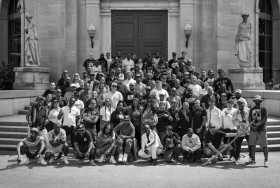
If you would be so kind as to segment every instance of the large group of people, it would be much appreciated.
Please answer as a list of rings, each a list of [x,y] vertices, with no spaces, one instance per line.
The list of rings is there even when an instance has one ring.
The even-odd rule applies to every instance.
[[[73,153],[79,164],[88,159],[91,165],[96,165],[96,162],[101,163],[107,159],[112,163],[126,163],[140,158],[147,159],[151,165],[156,165],[160,157],[167,163],[202,163],[202,156],[209,157],[216,155],[218,160],[225,160],[226,157],[238,165],[255,164],[255,153],[257,140],[263,149],[265,161],[263,166],[268,167],[268,154],[266,132],[267,110],[262,104],[261,96],[255,96],[254,102],[255,106],[249,109],[246,101],[242,96],[242,90],[234,88],[234,85],[230,78],[226,77],[224,70],[218,68],[216,77],[214,70],[202,70],[198,72],[185,51],[180,58],[173,51],[171,60],[167,61],[157,53],[154,58],[149,52],[145,58],[138,57],[134,54],[128,54],[124,58],[119,51],[115,57],[111,57],[110,53],[101,54],[99,59],[95,60],[92,54],[83,64],[85,70],[81,76],[76,72],[71,79],[65,69],[57,85],[53,81],[49,88],[38,98],[26,117],[30,129],[29,136],[20,142],[17,147],[19,164],[26,164],[31,159],[37,159],[41,163],[45,165],[63,157],[64,164],[69,164],[68,157],[70,145],[73,149]],[[249,161],[245,163],[240,158],[241,147],[244,137],[247,141],[249,152]],[[67,136],[71,137],[68,143]]]

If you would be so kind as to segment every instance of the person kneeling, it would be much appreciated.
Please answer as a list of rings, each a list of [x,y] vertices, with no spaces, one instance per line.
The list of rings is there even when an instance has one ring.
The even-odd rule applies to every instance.
[[[50,163],[52,163],[55,157],[55,154],[59,154],[63,152],[64,156],[63,160],[65,164],[69,164],[68,157],[67,157],[69,149],[68,145],[66,142],[66,134],[65,130],[61,128],[61,123],[56,123],[58,124],[54,124],[53,130],[52,130],[48,133],[48,137],[50,145],[47,148],[47,150],[45,154],[45,159]]]
[[[30,159],[35,159],[37,158],[39,163],[45,165],[48,163],[44,160],[43,153],[44,155],[45,146],[44,139],[43,137],[38,135],[38,128],[33,127],[30,131],[30,136],[26,138],[25,138],[20,142],[19,143],[17,147],[18,159],[18,163],[21,164],[28,164]]]
[[[87,156],[90,161],[90,165],[95,166],[96,164],[94,163],[95,155],[95,149],[93,143],[93,139],[90,132],[86,130],[84,124],[81,124],[77,126],[77,130],[78,130],[74,135],[74,146],[75,148],[74,155],[78,158],[79,162],[79,163],[83,163],[85,159],[86,157],[87,159]]]
[[[116,164],[116,162],[114,156],[116,148],[115,141],[115,134],[110,124],[108,124],[104,126],[101,132],[100,131],[97,137],[96,152],[97,156],[101,156],[100,159],[96,160],[100,163],[101,163],[105,160],[106,156],[110,154],[111,153],[110,163]]]
[[[202,152],[201,147],[201,143],[199,137],[195,134],[193,133],[193,129],[188,127],[187,134],[183,136],[182,141],[182,151],[183,157],[187,162],[192,163],[194,162],[201,163],[201,154]]]
[[[163,147],[157,134],[155,131],[151,130],[149,125],[144,125],[144,132],[145,132],[142,136],[141,141],[142,139],[141,148],[143,149],[139,150],[138,155],[142,158],[150,158],[150,160],[149,160],[151,165],[156,165],[157,161],[157,155],[161,154],[162,152]]]
[[[204,151],[205,155],[210,156],[219,153],[218,158],[221,162],[223,160],[223,156],[222,154],[226,154],[228,151],[233,152],[233,150],[232,146],[228,144],[224,144],[223,139],[225,137],[233,137],[237,136],[237,133],[227,133],[220,131],[218,131],[213,123],[210,123],[209,125],[209,129],[206,133],[205,136],[205,141],[207,145],[207,146]],[[224,150],[223,153],[220,153],[221,150]],[[231,154],[234,155],[234,153]]]
[[[126,115],[124,117],[124,122],[123,122],[116,126],[114,130],[117,136],[117,140],[116,143],[119,156],[118,162],[121,162],[126,163],[127,161],[128,155],[130,152],[133,145],[133,140],[135,137],[135,128],[131,122],[130,121],[130,116]],[[125,149],[122,148],[125,146]]]
[[[162,141],[165,152],[165,162],[169,163],[172,162],[176,163],[177,164],[181,164],[178,159],[181,152],[181,145],[180,138],[177,133],[173,132],[173,127],[171,126],[166,126],[166,134],[163,138]]]

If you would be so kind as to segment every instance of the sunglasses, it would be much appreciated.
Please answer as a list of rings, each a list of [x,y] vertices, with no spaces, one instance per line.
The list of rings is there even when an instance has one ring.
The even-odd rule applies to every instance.
[[[117,87],[117,85],[112,85],[112,87]]]
[[[78,132],[84,132],[84,129],[79,129]]]
[[[214,129],[216,127],[209,127],[210,129]]]

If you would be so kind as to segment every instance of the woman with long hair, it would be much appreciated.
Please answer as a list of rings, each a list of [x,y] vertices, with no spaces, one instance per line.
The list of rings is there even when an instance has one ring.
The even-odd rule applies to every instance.
[[[45,126],[48,132],[49,132],[54,129],[54,124],[61,124],[61,119],[58,119],[58,115],[61,110],[60,105],[59,107],[59,102],[56,98],[52,103],[51,110],[49,113],[48,118],[46,124],[46,126]]]
[[[98,134],[97,138],[96,151],[97,156],[100,156],[100,159],[96,160],[100,163],[102,163],[105,159],[107,155],[111,154],[110,161],[110,163],[116,164],[116,162],[114,156],[116,150],[115,139],[115,131],[114,133],[112,126],[108,122],[103,128]]]
[[[142,115],[142,125],[144,125],[148,124],[152,130],[153,130],[158,122],[158,117],[156,113],[156,109],[154,108],[152,99],[148,99],[147,102],[146,106],[144,108]]]
[[[80,77],[78,73],[76,73],[73,75],[72,84],[75,84],[77,89],[78,88],[80,87],[80,82],[79,84],[80,78]]]
[[[99,84],[96,85],[94,89],[96,91],[97,91],[98,94],[101,86],[102,87],[104,88],[104,92],[107,93],[111,90],[110,89],[108,85],[106,85],[105,77],[102,75],[101,77],[100,75]]]
[[[115,111],[111,114],[111,124],[114,128],[115,127],[123,121],[124,117],[124,103],[123,101],[119,101],[117,105],[117,107]]]
[[[85,110],[83,116],[83,120],[86,130],[88,130],[91,134],[94,140],[95,137],[96,139],[97,134],[96,129],[96,124],[99,118],[99,110],[97,106],[97,102],[93,99],[91,99],[90,98],[89,103],[88,107]]]
[[[131,122],[134,126],[135,128],[135,138],[137,139],[139,147],[141,144],[142,127],[142,106],[141,108],[139,99],[135,98],[134,97],[132,104],[129,108],[129,114],[131,118]]]

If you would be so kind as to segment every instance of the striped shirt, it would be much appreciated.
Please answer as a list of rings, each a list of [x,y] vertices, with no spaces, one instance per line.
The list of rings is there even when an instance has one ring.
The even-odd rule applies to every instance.
[[[37,150],[38,148],[44,144],[44,138],[41,136],[36,136],[38,137],[34,140],[36,141],[32,141],[31,137],[28,137],[23,139],[23,143],[27,146],[30,153],[34,154]]]

